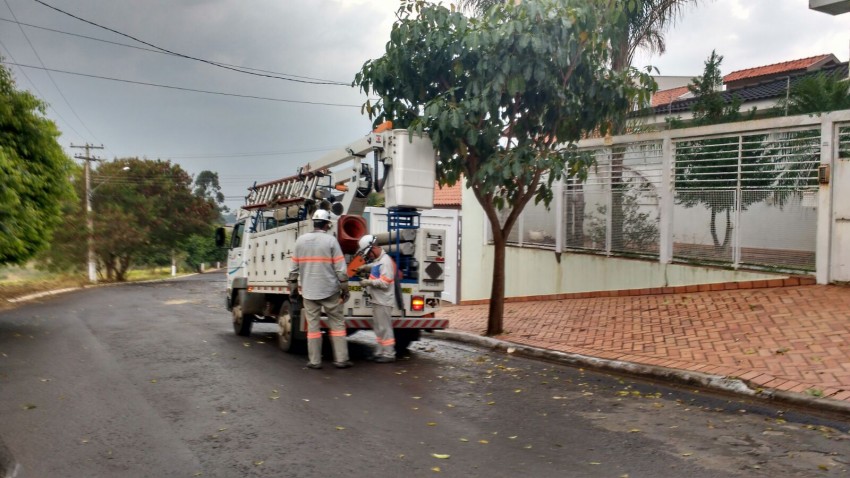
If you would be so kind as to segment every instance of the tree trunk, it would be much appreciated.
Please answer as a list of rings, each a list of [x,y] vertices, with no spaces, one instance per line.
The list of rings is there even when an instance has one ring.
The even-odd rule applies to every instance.
[[[499,231],[498,235],[494,229],[494,257],[492,283],[486,336],[495,336],[503,333],[504,298],[505,296],[505,266],[506,244],[506,236]]]
[[[723,245],[722,246],[723,249],[726,249],[729,245],[731,238],[732,227],[731,218],[731,210],[727,208],[726,213],[726,227]]]
[[[114,255],[109,254],[104,262],[106,270],[106,277],[108,281],[113,281],[115,274],[115,265],[114,261],[115,259]]]
[[[129,268],[130,262],[130,257],[118,257],[118,264],[116,276],[116,280],[120,282],[126,281],[127,272]]]
[[[720,243],[717,235],[716,226],[716,217],[717,211],[712,208],[711,213],[710,230],[713,241],[713,245],[717,251],[720,247]]]

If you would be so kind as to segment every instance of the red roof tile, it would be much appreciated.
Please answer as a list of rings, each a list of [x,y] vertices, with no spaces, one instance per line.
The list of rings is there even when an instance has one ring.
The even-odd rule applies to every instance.
[[[458,181],[454,186],[440,186],[437,184],[434,191],[434,206],[451,207],[460,207],[462,204],[462,189],[463,185],[462,181]]]
[[[651,106],[655,107],[668,104],[672,102],[689,91],[687,85],[682,87],[679,87],[670,89],[657,91],[652,97]]]
[[[740,70],[730,73],[723,78],[724,83],[750,78],[800,70],[805,70],[818,63],[831,58],[833,54],[825,54],[806,58],[789,61],[763,66]]]

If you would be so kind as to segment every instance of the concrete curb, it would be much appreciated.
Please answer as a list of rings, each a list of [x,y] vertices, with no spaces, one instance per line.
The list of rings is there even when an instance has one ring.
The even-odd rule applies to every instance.
[[[428,336],[434,338],[461,342],[515,355],[572,365],[664,380],[686,385],[697,385],[707,389],[789,404],[814,411],[826,412],[850,417],[850,403],[826,398],[819,398],[797,393],[753,387],[745,381],[737,378],[635,363],[562,352],[532,347],[456,330],[437,330]]]
[[[163,279],[152,279],[141,281],[113,282],[107,283],[88,284],[83,286],[59,289],[39,292],[5,300],[9,303],[16,303],[25,302],[39,298],[69,292],[93,288],[121,286],[125,285],[167,282],[173,280],[201,274],[199,273],[192,273]],[[213,269],[207,272],[217,271],[219,269]],[[4,478],[1,474],[0,478]]]

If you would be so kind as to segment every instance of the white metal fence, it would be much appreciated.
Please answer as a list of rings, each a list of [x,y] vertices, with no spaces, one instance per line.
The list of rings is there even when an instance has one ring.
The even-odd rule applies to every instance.
[[[529,203],[508,239],[510,245],[568,252],[581,252],[653,259],[665,261],[799,272],[815,271],[819,199],[818,168],[822,161],[822,146],[833,138],[822,138],[821,119],[807,116],[703,127],[585,141],[578,146],[595,160],[584,183],[567,179],[557,185],[557,194],[549,208]],[[850,124],[839,124],[835,130],[838,157],[850,158]]]

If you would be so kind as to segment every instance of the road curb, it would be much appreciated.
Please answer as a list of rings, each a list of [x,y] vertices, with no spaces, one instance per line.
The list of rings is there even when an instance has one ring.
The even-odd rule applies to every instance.
[[[158,283],[166,282],[182,278],[190,277],[201,273],[191,273],[183,275],[161,279],[152,279],[140,281],[113,282],[90,284],[74,287],[44,291],[8,299],[6,299],[6,302],[14,304],[25,302],[43,297],[81,290],[94,288],[120,286],[135,284]],[[219,269],[213,269],[210,271],[216,271]],[[1,474],[0,478],[4,478]]]
[[[707,389],[783,403],[815,411],[826,412],[850,417],[850,403],[826,398],[813,397],[798,393],[755,387],[740,378],[723,376],[616,360],[604,359],[596,357],[537,348],[456,330],[437,330],[429,336],[438,339],[457,341],[516,355],[571,365],[666,380],[686,385],[697,385]]]

